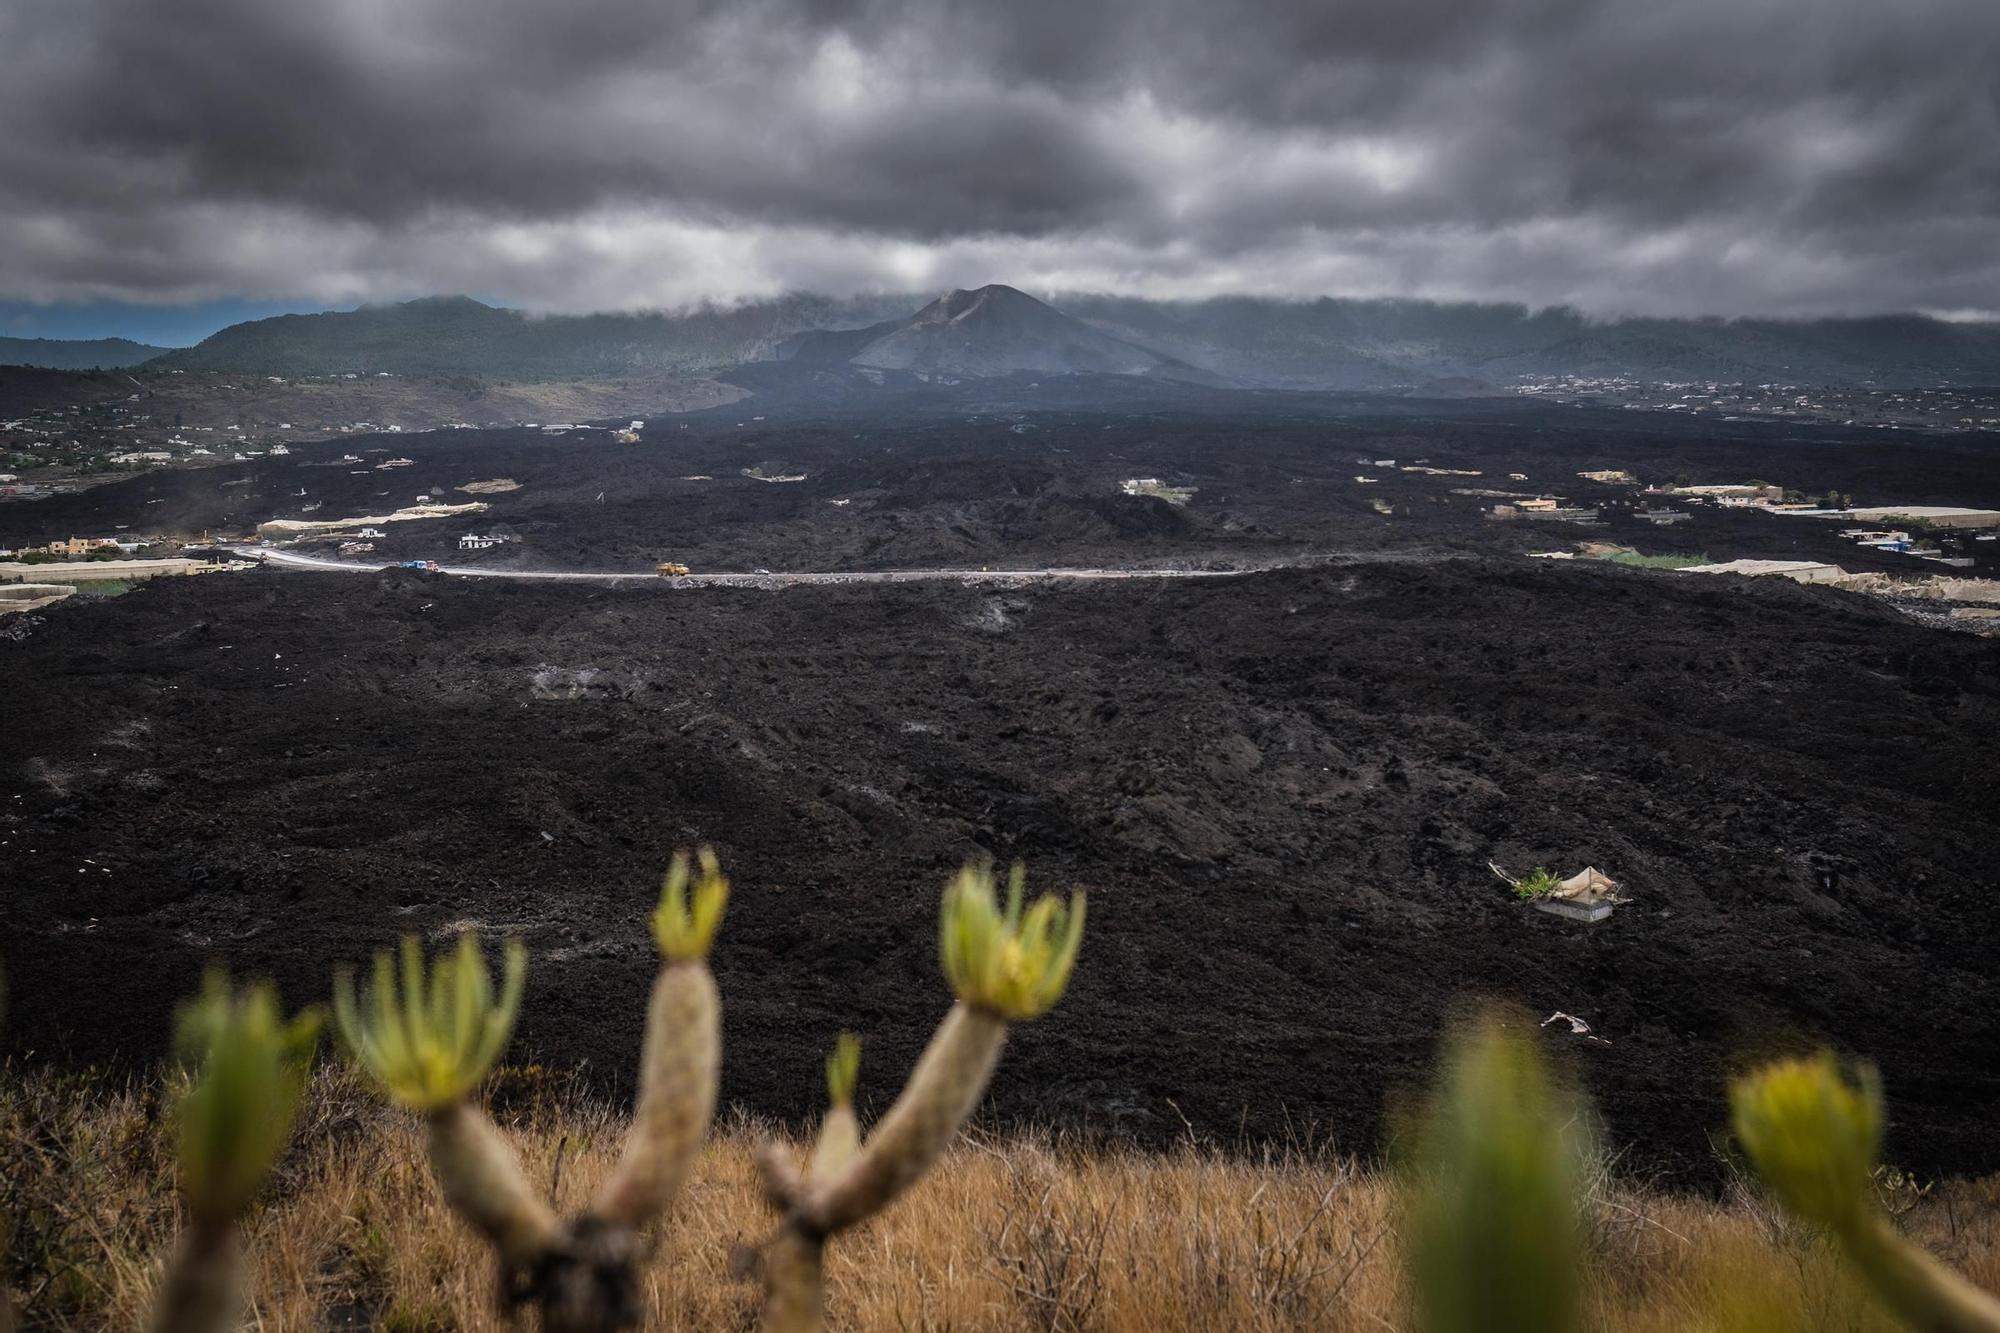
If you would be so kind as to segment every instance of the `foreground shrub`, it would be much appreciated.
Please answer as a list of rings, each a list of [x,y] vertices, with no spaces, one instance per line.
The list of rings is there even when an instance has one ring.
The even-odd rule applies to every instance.
[[[759,1157],[768,1196],[783,1215],[782,1230],[765,1257],[766,1295],[760,1326],[768,1333],[812,1333],[825,1325],[823,1251],[828,1239],[880,1213],[930,1168],[980,1101],[998,1060],[1009,1022],[1037,1018],[1061,998],[1080,947],[1085,907],[1080,893],[1067,907],[1052,896],[1024,909],[1024,875],[1015,867],[1004,911],[999,907],[990,868],[968,865],[946,890],[941,912],[940,957],[958,1001],[944,1018],[896,1102],[863,1143],[855,1135],[851,1098],[859,1048],[847,1042],[828,1063],[832,1102],[813,1161],[803,1175],[775,1144]]]
[[[1815,1057],[1778,1062],[1738,1081],[1731,1089],[1732,1121],[1738,1141],[1782,1204],[1804,1219],[1827,1229],[1879,1298],[1911,1327],[1948,1333],[2000,1333],[2000,1301],[1959,1276],[1898,1234],[1877,1203],[1874,1186],[1883,1133],[1880,1081],[1866,1065],[1844,1071],[1829,1052]]]
[[[1588,1144],[1579,1107],[1555,1088],[1533,1035],[1493,1016],[1450,1039],[1438,1081],[1419,1126],[1414,1159],[1408,1163],[1406,1224],[1412,1280],[1423,1327],[1431,1333],[1565,1333],[1580,1327],[1584,1275],[1580,1191]]]
[[[487,1239],[499,1260],[505,1303],[535,1305],[545,1328],[562,1333],[633,1327],[641,1317],[636,1265],[644,1247],[640,1231],[668,1209],[688,1174],[713,1116],[720,1065],[720,1013],[716,987],[706,962],[730,888],[711,853],[702,852],[699,879],[691,885],[688,858],[674,857],[651,925],[663,962],[654,984],[644,1033],[637,1105],[619,1162],[582,1213],[564,1222],[529,1184],[517,1155],[471,1096],[505,1046],[518,1010],[526,969],[525,949],[510,942],[497,993],[471,934],[427,972],[416,939],[403,940],[400,994],[389,954],[377,956],[372,989],[362,997],[347,974],[336,978],[336,1017],[355,1058],[392,1100],[426,1117],[429,1160],[449,1204]]]
[[[996,1137],[976,1131],[957,1142],[894,1206],[825,1254],[826,1301],[836,1327],[876,1331],[1161,1333],[1181,1329],[1351,1333],[1415,1327],[1397,1182],[1313,1142],[1226,1154],[1190,1145],[1157,1153],[1032,1132]],[[449,1211],[427,1163],[424,1122],[380,1101],[347,1068],[323,1063],[301,1101],[292,1143],[240,1226],[245,1327],[300,1333],[332,1327],[448,1328],[474,1333],[519,1328],[494,1301],[487,1242]],[[175,1139],[159,1080],[0,1065],[0,1285],[15,1293],[21,1328],[80,1333],[143,1328],[177,1233]],[[1585,1327],[1647,1333],[1888,1333],[1902,1326],[1870,1299],[1832,1244],[1753,1194],[1694,1198],[1611,1177],[1586,1180]],[[759,1317],[759,1287],[728,1278],[733,1253],[765,1241],[773,1227],[753,1159],[770,1126],[720,1117],[683,1191],[671,1238],[638,1261],[646,1326],[666,1330],[750,1329]],[[630,1122],[562,1077],[508,1068],[481,1091],[498,1128],[560,1216],[583,1210],[615,1166]],[[1895,1203],[1897,1229],[1989,1287],[2000,1285],[2000,1181],[1944,1181]]]
[[[216,1333],[236,1327],[240,1302],[235,1222],[250,1205],[289,1136],[317,1038],[319,1015],[310,1011],[287,1024],[281,1017],[274,988],[256,985],[235,996],[221,972],[210,972],[200,999],[182,1008],[178,1040],[192,1071],[176,1106],[179,1185],[190,1217],[155,1307],[153,1326],[157,1333]]]
[[[416,939],[403,940],[400,962],[379,954],[365,994],[346,973],[336,978],[336,1018],[355,1059],[390,1099],[425,1117],[429,1161],[449,1204],[487,1240],[499,1260],[505,1303],[534,1305],[545,1328],[564,1333],[633,1327],[643,1316],[638,1277],[646,1227],[666,1213],[684,1184],[713,1119],[720,1069],[720,1004],[707,960],[730,890],[714,857],[704,850],[694,880],[686,856],[675,856],[651,925],[663,961],[648,1005],[635,1114],[616,1165],[581,1212],[564,1221],[530,1185],[517,1154],[473,1096],[508,1041],[525,981],[526,952],[510,943],[497,990],[472,935],[427,968]],[[784,1219],[766,1254],[763,1326],[774,1333],[820,1329],[824,1321],[823,1252],[828,1238],[877,1214],[923,1175],[958,1132],[984,1093],[1010,1022],[1039,1016],[1061,996],[1076,961],[1084,918],[1081,894],[1067,907],[1053,897],[1025,906],[1022,873],[1017,867],[1003,909],[989,868],[968,865],[947,887],[941,910],[941,957],[959,1001],[945,1018],[899,1100],[863,1143],[850,1104],[859,1047],[844,1041],[829,1068],[835,1102],[810,1171],[802,1174],[775,1144],[760,1159],[767,1194]]]

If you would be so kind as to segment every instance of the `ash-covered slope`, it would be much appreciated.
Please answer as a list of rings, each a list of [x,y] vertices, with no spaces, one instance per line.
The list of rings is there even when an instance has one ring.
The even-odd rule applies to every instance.
[[[1201,382],[1222,382],[1213,373],[1095,329],[1012,287],[995,284],[972,290],[953,290],[899,324],[881,325],[818,344],[827,351],[854,349],[844,359],[863,368],[991,378],[1015,373],[1140,375]]]

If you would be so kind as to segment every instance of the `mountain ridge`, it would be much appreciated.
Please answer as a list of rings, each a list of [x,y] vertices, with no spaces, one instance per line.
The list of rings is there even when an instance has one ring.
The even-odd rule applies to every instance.
[[[143,364],[172,350],[119,337],[92,339],[60,339],[0,337],[0,365],[60,370],[121,369]]]
[[[1018,373],[1133,375],[1211,384],[1229,383],[1226,378],[1080,321],[1017,289],[1000,283],[973,289],[953,289],[927,304],[906,320],[891,321],[808,343],[811,360],[840,361],[867,370],[908,372],[930,376],[988,378]],[[790,348],[795,359],[799,344]]]
[[[372,373],[533,380],[630,373],[636,370],[712,371],[756,361],[852,366],[868,372],[978,377],[1018,372],[1123,374],[1276,388],[1419,389],[1442,382],[1495,386],[1562,374],[1674,381],[1901,387],[1939,384],[2000,384],[2000,324],[1948,322],[1914,314],[1811,320],[1631,319],[1593,321],[1570,309],[1337,298],[1289,301],[1234,296],[1177,302],[1091,294],[1054,295],[1048,303],[1015,288],[994,284],[931,297],[887,293],[837,299],[801,292],[734,306],[636,314],[532,315],[458,296],[234,324],[192,348],[167,351],[148,364],[165,369],[201,369],[288,376]]]
[[[465,296],[434,296],[396,304],[364,305],[353,310],[279,316],[229,326],[191,348],[169,352],[152,363],[159,369],[216,370],[287,376],[382,373],[419,376],[462,376],[497,379],[560,379],[651,370],[703,370],[770,358],[779,340],[809,329],[881,319],[895,311],[878,298],[839,299],[800,294],[735,308],[706,306],[682,312],[543,316],[486,304]]]

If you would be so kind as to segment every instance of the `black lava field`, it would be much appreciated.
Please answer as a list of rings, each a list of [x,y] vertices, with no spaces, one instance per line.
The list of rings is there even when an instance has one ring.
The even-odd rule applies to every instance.
[[[737,885],[714,960],[725,1000],[725,1102],[793,1118],[814,1110],[821,1053],[842,1028],[867,1041],[863,1109],[882,1110],[948,999],[935,958],[937,890],[966,856],[1025,860],[1033,886],[1090,890],[1090,929],[1070,996],[1011,1040],[987,1113],[1155,1144],[1192,1132],[1227,1145],[1313,1134],[1371,1152],[1453,1016],[1490,999],[1585,1019],[1602,1043],[1543,1028],[1636,1164],[1694,1178],[1713,1175],[1727,1074],[1755,1056],[1826,1039],[1881,1064],[1894,1119],[1890,1156],[1922,1171],[2000,1168],[2000,764],[2000,640],[1924,627],[1880,601],[1824,588],[1520,558],[1567,535],[1486,521],[1459,488],[1507,487],[1509,470],[1576,497],[1576,469],[1617,466],[1973,504],[2000,502],[2000,450],[1769,432],[1722,439],[1628,414],[1462,406],[1229,415],[1198,405],[752,421],[753,399],[636,446],[479,431],[314,445],[288,458],[138,478],[55,503],[0,509],[0,537],[96,523],[251,524],[301,487],[335,511],[487,478],[518,480],[477,522],[509,524],[523,540],[479,557],[554,568],[858,568],[1049,564],[1295,566],[1204,580],[707,589],[276,571],[169,580],[0,622],[0,950],[8,980],[5,1047],[32,1060],[150,1059],[207,961],[278,979],[290,1003],[324,998],[332,971],[410,932],[522,937],[533,961],[514,1057],[584,1064],[607,1092],[625,1092],[655,955],[643,921],[673,847],[713,844]],[[1655,535],[1614,514],[1604,539],[1722,556],[1821,553],[1828,525],[1715,512]],[[1592,927],[1517,904],[1487,864],[1603,869],[1631,901]],[[1363,455],[1485,473],[1483,480],[1390,471],[1363,490]],[[365,445],[416,460],[395,472],[310,466]],[[1186,507],[1117,491],[1135,475],[1197,489]],[[453,554],[418,522],[386,554]]]

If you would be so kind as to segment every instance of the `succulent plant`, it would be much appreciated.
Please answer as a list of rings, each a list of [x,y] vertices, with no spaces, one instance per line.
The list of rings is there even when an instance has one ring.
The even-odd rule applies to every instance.
[[[1037,1018],[1058,1000],[1067,986],[1080,945],[1086,900],[1078,893],[1067,906],[1049,896],[1024,909],[1024,872],[1017,866],[1011,874],[1006,908],[1000,907],[990,866],[976,862],[961,869],[944,891],[940,928],[942,964],[958,1000],[943,1020],[893,1106],[858,1148],[846,1146],[843,1095],[850,1099],[859,1047],[837,1048],[827,1067],[833,1102],[814,1161],[802,1175],[777,1144],[766,1144],[758,1157],[768,1195],[785,1220],[766,1253],[762,1327],[768,1333],[806,1333],[824,1327],[823,1248],[829,1237],[880,1212],[928,1170],[959,1130],[984,1093],[1004,1042],[1008,1020]]]
[[[178,1103],[180,1185],[192,1215],[200,1222],[218,1224],[232,1221],[246,1208],[286,1142],[304,1088],[321,1023],[319,1011],[308,1009],[288,1022],[282,1017],[275,988],[266,982],[232,994],[225,973],[213,969],[206,975],[202,997],[183,1006],[178,1022],[178,1045],[197,1076]]]
[[[829,1107],[813,1149],[808,1168],[808,1181],[821,1184],[838,1177],[852,1161],[860,1146],[858,1121],[853,1108],[853,1096],[858,1080],[861,1044],[857,1036],[842,1032],[826,1062]]]
[[[406,935],[400,946],[400,974],[389,952],[376,955],[372,987],[359,996],[349,972],[335,977],[334,1000],[337,1024],[355,1059],[393,1101],[426,1115],[430,1162],[449,1203],[493,1243],[510,1278],[533,1266],[559,1230],[552,1212],[530,1187],[515,1154],[485,1114],[467,1101],[504,1049],[516,1018],[525,981],[526,951],[517,940],[506,944],[502,983],[496,995],[474,932],[465,932],[454,949],[426,969],[418,938]]]
[[[763,1257],[765,1294],[761,1325],[766,1330],[818,1329],[824,1323],[823,1235],[808,1227],[787,1222],[770,1243]],[[825,1063],[830,1104],[799,1185],[805,1189],[826,1187],[846,1173],[859,1151],[861,1135],[851,1101],[858,1078],[860,1043],[852,1034],[842,1033]],[[775,1155],[768,1169],[790,1173],[790,1165],[776,1156],[776,1145],[765,1145],[765,1153]]]
[[[1405,1164],[1406,1232],[1420,1326],[1431,1333],[1557,1333],[1580,1327],[1583,1265],[1579,1191],[1581,1162],[1588,1148],[1581,1108],[1558,1090],[1532,1037],[1493,1015],[1455,1034],[1447,1043],[1440,1078],[1417,1128],[1415,1157]]]
[[[1732,1125],[1739,1144],[1753,1160],[1765,1182],[1789,1210],[1814,1223],[1833,1228],[1851,1225],[1867,1207],[1872,1173],[1880,1153],[1884,1131],[1879,1078],[1872,1067],[1862,1065],[1843,1071],[1831,1053],[1823,1052],[1811,1058],[1779,1061],[1731,1085]]]
[[[825,1061],[825,1071],[830,1107],[834,1109],[851,1108],[854,1092],[858,1082],[861,1048],[860,1039],[852,1033],[842,1032],[836,1039],[835,1045]]]
[[[200,998],[182,1006],[178,1041],[193,1078],[179,1098],[177,1110],[179,1180],[190,1218],[153,1309],[155,1333],[201,1333],[234,1327],[240,1302],[234,1224],[249,1205],[287,1141],[308,1074],[320,1024],[318,1011],[308,1010],[289,1021],[282,1018],[275,989],[268,984],[252,985],[236,995],[221,970],[209,971]]]
[[[654,937],[663,958],[649,1001],[634,1122],[621,1158],[599,1192],[592,1211],[596,1218],[635,1230],[665,1211],[686,1179],[712,1120],[720,1070],[720,1001],[706,959],[728,900],[729,885],[711,851],[699,852],[699,877],[691,884],[687,855],[676,854],[664,879],[660,902],[651,919]]]
[[[703,848],[696,853],[701,875],[689,896],[690,867],[686,853],[676,852],[663,879],[660,901],[650,919],[655,941],[663,957],[673,962],[706,960],[728,901],[729,881],[721,874],[718,861],[711,849]]]
[[[517,940],[507,942],[501,990],[495,993],[474,932],[461,935],[455,951],[436,960],[427,978],[420,943],[414,935],[401,941],[401,992],[397,986],[397,966],[388,951],[376,954],[372,986],[359,997],[350,971],[337,974],[334,988],[335,1013],[339,1029],[360,1064],[395,1102],[422,1112],[439,1111],[466,1098],[485,1077],[505,1047],[517,1015],[525,979],[526,950]]]
[[[940,917],[941,954],[944,972],[959,1000],[1013,1022],[1039,1017],[1062,996],[1079,951],[1084,923],[1085,898],[1078,893],[1067,906],[1054,896],[1045,896],[1024,912],[1025,869],[1018,862],[1010,872],[1006,908],[999,908],[990,865],[977,863],[965,865],[946,889]]]
[[[695,875],[685,854],[674,855],[650,926],[663,960],[649,1002],[634,1120],[621,1158],[583,1215],[563,1221],[528,1184],[515,1152],[471,1097],[506,1046],[519,1006],[525,975],[525,949],[510,941],[497,992],[470,933],[427,971],[416,939],[402,941],[400,971],[388,954],[377,955],[372,988],[359,995],[350,974],[335,978],[336,1019],[356,1059],[391,1099],[427,1117],[431,1164],[448,1202],[489,1240],[500,1259],[504,1291],[510,1303],[533,1302],[548,1333],[587,1333],[635,1326],[640,1318],[637,1265],[645,1250],[639,1231],[665,1211],[689,1172],[712,1119],[720,1065],[719,1000],[706,960],[727,901],[729,885],[711,851],[701,850]]]
[[[1778,1061],[1736,1081],[1730,1091],[1734,1136],[1779,1201],[1801,1218],[1827,1228],[1876,1294],[1896,1315],[1915,1328],[1960,1333],[2000,1333],[2000,1300],[1969,1282],[1900,1235],[1874,1201],[1872,1179],[1882,1146],[1884,1121],[1879,1077],[1866,1065],[1843,1066],[1829,1051],[1811,1057]]]

